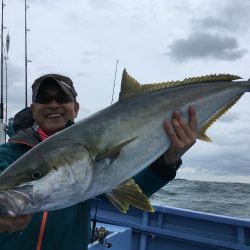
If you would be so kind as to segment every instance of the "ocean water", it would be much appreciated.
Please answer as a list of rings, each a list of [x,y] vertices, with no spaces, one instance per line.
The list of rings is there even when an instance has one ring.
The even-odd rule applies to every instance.
[[[151,197],[152,202],[156,204],[165,205],[173,207],[183,208],[195,211],[199,211],[204,212],[222,215],[233,217],[250,219],[250,184],[237,183],[217,182],[194,181],[181,179],[175,179],[169,183]]]

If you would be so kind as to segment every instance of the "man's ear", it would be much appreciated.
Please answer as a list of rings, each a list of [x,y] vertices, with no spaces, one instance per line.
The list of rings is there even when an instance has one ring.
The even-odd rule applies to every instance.
[[[80,106],[78,102],[75,102],[74,105],[74,118],[76,118],[77,117]]]
[[[36,108],[34,103],[33,102],[30,106],[30,107],[32,114],[34,121],[36,117],[36,113],[35,108]]]
[[[33,102],[30,106],[33,116],[34,114],[34,105]]]

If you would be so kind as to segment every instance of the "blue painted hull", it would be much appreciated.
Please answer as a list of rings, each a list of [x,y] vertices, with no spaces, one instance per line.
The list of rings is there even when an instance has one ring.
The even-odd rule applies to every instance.
[[[97,227],[101,225],[111,232],[107,237],[107,241],[112,243],[112,250],[163,250],[161,249],[188,250],[237,249],[250,250],[250,220],[246,220],[210,214],[163,206],[154,205],[155,213],[144,212],[137,209],[131,208],[127,214],[122,214],[112,205],[106,202],[100,201],[98,203],[97,219],[98,223]],[[99,243],[94,243],[88,247],[92,250],[104,249]],[[93,200],[92,219],[94,216],[97,201]]]

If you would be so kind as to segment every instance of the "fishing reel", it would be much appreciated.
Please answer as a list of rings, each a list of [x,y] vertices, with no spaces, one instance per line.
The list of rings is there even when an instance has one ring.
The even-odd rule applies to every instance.
[[[92,233],[91,240],[90,242],[92,243],[96,241],[98,241],[100,245],[101,245],[107,248],[111,248],[112,247],[112,243],[107,241],[106,237],[107,237],[109,232],[105,229],[107,228],[101,226],[100,228],[96,227],[97,220],[97,216],[98,206],[99,200],[97,199],[95,215],[93,220],[92,229]]]
[[[99,243],[100,244],[108,248],[111,248],[112,247],[112,243],[111,242],[107,242],[107,239],[106,238],[108,234],[108,230],[105,230],[107,229],[103,227],[97,228],[96,226],[94,234],[92,236],[92,241],[98,241]]]

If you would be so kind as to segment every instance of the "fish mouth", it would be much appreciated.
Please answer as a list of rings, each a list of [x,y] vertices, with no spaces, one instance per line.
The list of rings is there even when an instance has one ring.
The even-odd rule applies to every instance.
[[[0,217],[7,216],[13,217],[16,216],[27,213],[28,212],[27,207],[33,206],[32,205],[33,189],[33,185],[25,185],[23,186],[17,187],[12,189],[0,190]]]

